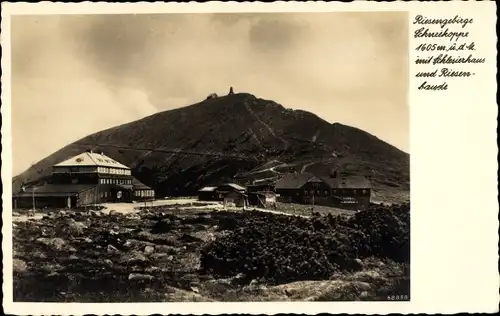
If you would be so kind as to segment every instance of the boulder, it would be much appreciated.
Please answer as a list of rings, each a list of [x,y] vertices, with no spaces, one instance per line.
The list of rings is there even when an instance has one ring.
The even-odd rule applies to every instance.
[[[133,249],[138,250],[136,249],[147,247],[147,246],[154,247],[154,243],[149,242],[147,241],[132,239],[127,239],[123,246],[129,249]]]
[[[83,235],[86,229],[88,228],[84,223],[75,221],[74,219],[70,219],[68,220],[67,220],[66,224],[63,228],[64,232],[69,235],[78,236]]]
[[[125,253],[120,259],[120,263],[124,264],[128,264],[145,262],[148,260],[147,259],[144,255],[139,252],[135,251],[130,251],[132,252]]]
[[[73,252],[77,250],[66,243],[68,242],[61,238],[45,238],[43,237],[41,238],[36,239],[36,242],[44,245],[50,248],[55,251],[69,251]]]
[[[121,252],[117,249],[117,248],[112,245],[108,245],[107,248],[107,252],[111,254],[117,254]]]
[[[130,273],[128,279],[131,280],[135,280],[139,281],[152,280],[153,278],[153,276],[145,274],[134,273]]]
[[[149,255],[153,253],[155,249],[153,248],[155,247],[150,246],[146,246],[144,249],[144,254]]]
[[[160,253],[173,254],[174,254],[178,252],[176,248],[168,245],[155,245],[155,251]]]
[[[13,272],[22,273],[27,271],[28,267],[25,261],[24,261],[20,259],[13,259]]]

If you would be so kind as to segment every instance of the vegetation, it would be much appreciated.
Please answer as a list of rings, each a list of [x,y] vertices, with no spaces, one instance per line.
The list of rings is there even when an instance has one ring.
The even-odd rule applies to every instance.
[[[71,211],[50,213],[43,218],[13,222],[14,276],[14,301],[100,302],[225,301],[261,300],[343,300],[348,299],[385,300],[389,294],[409,294],[409,205],[394,207],[385,207],[349,216],[317,215],[307,218],[250,211],[217,211],[206,209],[184,211],[180,208],[157,207],[131,214]]]

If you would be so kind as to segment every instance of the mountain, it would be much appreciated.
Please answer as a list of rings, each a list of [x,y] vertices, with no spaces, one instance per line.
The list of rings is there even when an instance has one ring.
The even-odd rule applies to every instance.
[[[191,195],[202,186],[231,180],[242,183],[253,180],[269,179],[274,180],[282,173],[293,171],[307,171],[320,176],[328,175],[336,168],[346,175],[362,175],[371,179],[375,192],[381,196],[393,196],[409,191],[409,155],[372,135],[359,129],[337,123],[332,124],[309,112],[288,109],[273,101],[264,100],[247,93],[239,93],[210,99],[185,107],[158,113],[136,121],[92,134],[65,147],[40,161],[23,173],[13,179],[14,190],[19,189],[22,183],[32,183],[42,180],[50,174],[52,165],[88,149],[100,151],[132,168],[132,173],[141,181],[154,187],[158,196],[171,195]]]

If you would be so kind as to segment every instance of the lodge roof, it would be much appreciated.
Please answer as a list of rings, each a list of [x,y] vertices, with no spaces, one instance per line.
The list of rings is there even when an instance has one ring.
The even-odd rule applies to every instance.
[[[246,189],[246,188],[234,183],[227,183],[222,185],[226,185],[229,186],[238,191],[245,191]]]
[[[303,173],[290,173],[286,174],[276,183],[275,188],[278,189],[298,189],[302,187],[309,182],[320,182],[322,181],[310,173],[305,172]]]
[[[87,190],[97,187],[97,184],[73,184],[69,185],[63,184],[45,184],[41,186],[27,188],[23,191],[12,195],[15,197],[39,196],[61,196],[74,195]]]
[[[134,177],[132,180],[133,189],[136,190],[152,190],[152,188],[139,181],[139,180]]]
[[[224,195],[225,197],[238,196],[247,196],[247,194],[243,192],[239,191],[232,191],[230,192],[229,192]]]
[[[323,182],[327,184],[330,188],[350,188],[363,189],[371,187],[370,181],[366,178],[362,176],[351,176],[332,178],[334,177],[321,177],[319,178],[310,173],[305,172],[303,173],[293,173],[285,174],[276,184],[275,189],[299,189],[307,183],[312,182]]]
[[[336,178],[328,177],[322,177],[321,179],[331,188],[347,188],[362,189],[366,189],[371,187],[370,181],[366,178],[362,176],[350,176],[346,177],[340,177]]]
[[[85,152],[70,158],[53,166],[58,167],[83,166],[98,166],[114,168],[126,169],[130,169],[130,168],[105,155],[102,153],[89,152]]]

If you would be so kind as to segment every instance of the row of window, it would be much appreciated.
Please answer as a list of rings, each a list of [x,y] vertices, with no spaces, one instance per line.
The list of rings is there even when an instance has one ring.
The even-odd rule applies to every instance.
[[[54,167],[54,173],[94,173],[96,172],[106,174],[129,175],[131,175],[131,171],[126,169],[113,168],[107,167],[88,167],[82,166],[80,167],[76,166],[74,167]]]
[[[139,190],[134,192],[134,195],[138,197],[154,197],[154,191],[152,190]]]
[[[107,198],[108,196],[108,192],[101,192],[100,195],[101,198]],[[111,194],[109,191],[109,195],[111,198]]]
[[[98,170],[98,173],[116,174],[125,175],[131,175],[131,171],[126,169],[121,169],[105,167],[98,167],[97,172]]]
[[[53,173],[89,173],[96,172],[96,168],[94,167],[87,167],[81,166],[83,167],[54,167],[53,171],[55,172]]]
[[[348,193],[359,194],[357,193],[367,194],[368,191],[366,189],[360,190],[362,189],[352,189],[354,190],[346,189],[333,189],[332,192],[334,194],[344,194]],[[306,195],[310,195],[314,194],[317,195],[321,195],[322,193],[323,192],[319,190],[313,191],[315,190],[306,190],[305,193]],[[329,191],[327,190],[323,191],[324,196],[329,195]]]
[[[121,184],[130,185],[132,184],[132,180],[126,179],[100,179],[99,182],[101,184]]]

